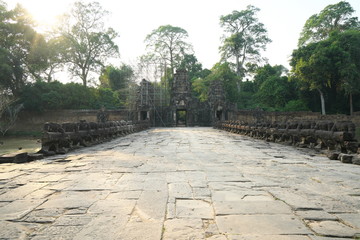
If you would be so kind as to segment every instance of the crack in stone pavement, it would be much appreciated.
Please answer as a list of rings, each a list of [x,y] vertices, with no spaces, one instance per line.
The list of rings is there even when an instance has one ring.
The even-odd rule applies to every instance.
[[[327,240],[356,238],[360,236],[360,166],[344,164],[330,160],[313,152],[288,146],[265,142],[210,128],[156,128],[118,138],[106,143],[75,151],[62,156],[56,156],[24,164],[0,164],[0,239],[123,239],[155,239],[267,240]]]

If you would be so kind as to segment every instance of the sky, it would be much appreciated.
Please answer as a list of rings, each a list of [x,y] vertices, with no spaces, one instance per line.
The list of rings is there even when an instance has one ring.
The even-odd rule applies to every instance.
[[[118,63],[136,64],[137,58],[146,52],[144,40],[147,35],[160,26],[169,24],[185,29],[189,35],[188,42],[193,44],[195,55],[205,68],[211,69],[214,64],[220,60],[219,47],[221,43],[220,39],[223,33],[219,23],[220,16],[229,14],[234,10],[240,11],[246,9],[246,6],[251,5],[260,8],[257,17],[265,26],[272,43],[267,45],[267,49],[263,54],[271,65],[283,65],[289,69],[289,58],[293,50],[297,48],[297,42],[301,31],[307,19],[312,15],[318,13],[328,5],[337,3],[341,0],[216,0],[184,0],[180,1],[168,0],[97,0],[105,10],[110,12],[107,21],[108,26],[113,28],[121,35],[116,41],[119,47],[121,57]],[[75,0],[60,0],[56,1],[46,0],[6,0],[9,9],[13,8],[17,2],[24,6],[41,25],[55,23],[57,16],[69,10],[71,4]],[[355,14],[360,20],[360,0],[347,0],[355,10]],[[86,0],[82,2],[91,2]]]

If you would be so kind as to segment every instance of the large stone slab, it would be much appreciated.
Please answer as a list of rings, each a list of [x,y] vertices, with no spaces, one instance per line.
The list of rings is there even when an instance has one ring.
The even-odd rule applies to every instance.
[[[24,172],[16,171],[11,171],[7,172],[0,172],[0,180],[7,180],[20,176],[25,174]]]
[[[5,193],[1,195],[0,196],[0,201],[11,201],[23,199],[25,196],[45,186],[47,184],[45,183],[28,183],[24,185],[16,188],[15,189],[11,189]]]
[[[135,206],[136,202],[136,200],[125,200],[121,199],[115,200],[111,199],[111,200],[106,199],[104,200],[100,200],[91,205],[92,206],[88,209],[87,213],[94,215],[98,215],[117,216],[123,216],[130,215],[132,212]]]
[[[89,216],[82,214],[84,215],[64,215],[56,219],[56,220],[53,224],[53,226],[82,226],[87,225],[90,221],[91,223],[92,218],[93,217]]]
[[[247,234],[270,235],[299,235],[310,234],[312,233],[299,219],[292,215],[275,214],[273,215],[239,215],[217,216],[215,219],[221,233],[226,234]]]
[[[358,234],[360,234],[360,229],[355,229],[348,226],[340,222],[336,221],[321,221],[319,222],[311,222],[308,224],[311,229],[315,232],[320,235],[331,237],[353,237]]]
[[[40,231],[33,232],[31,235],[31,239],[34,240],[56,239],[74,239],[74,236],[81,231],[82,227],[83,226],[54,226],[50,225],[49,227],[45,228],[44,228]]]
[[[18,223],[5,221],[0,221],[0,230],[1,228],[0,235],[0,239],[14,240],[21,239],[26,239],[26,237],[28,229],[24,226]]]
[[[213,219],[214,215],[213,207],[210,203],[200,200],[177,200],[176,203],[176,217],[179,218],[192,218],[209,219]]]
[[[300,216],[302,219],[307,220],[311,220],[320,221],[329,220],[334,221],[338,220],[338,217],[335,216],[324,211],[318,210],[309,210],[307,211],[296,211],[296,215]]]
[[[159,191],[153,190],[151,191],[144,191],[137,202],[136,207],[137,211],[145,218],[157,220],[163,220],[165,217],[166,209],[166,205],[168,197],[168,193],[164,191]]]
[[[0,208],[0,220],[18,220],[25,216],[46,201],[44,200],[46,199],[28,199],[24,200],[17,200],[10,203]]]
[[[83,192],[73,191],[63,191],[58,194],[51,195],[50,199],[41,206],[42,209],[57,208],[69,209],[80,208],[88,208],[93,204],[98,201],[106,197],[109,193],[110,192],[104,191],[87,191]]]
[[[360,229],[360,213],[348,213],[343,214],[336,214],[336,216],[337,216],[341,219],[346,223],[349,225],[354,226],[352,227]]]
[[[124,229],[128,220],[128,217],[121,215],[118,216],[114,215],[101,215],[96,217],[79,231],[75,234],[74,234],[72,239],[77,240],[81,240],[104,239],[119,239],[119,235],[121,234],[121,230]]]
[[[116,239],[123,239],[142,240],[146,240],[161,239],[161,237],[163,229],[163,222],[161,221],[152,220],[150,221],[130,221],[126,224],[124,228],[120,229],[119,228],[120,232],[117,236]],[[138,230],[141,229],[141,231]]]
[[[227,235],[227,239],[230,240],[307,240],[311,239],[307,236],[295,235],[260,235],[256,234],[246,235],[240,234],[242,235]]]
[[[290,205],[294,210],[322,210],[322,207],[321,207],[315,203],[310,201],[310,200],[298,194],[293,193],[285,191],[274,190],[270,190],[270,191],[274,196]]]
[[[214,207],[216,215],[225,215],[248,214],[292,214],[291,208],[281,201],[277,201],[240,201],[218,202],[214,202]]]
[[[176,183],[172,183],[168,184],[169,194],[169,201],[173,201],[174,202],[176,198],[183,199],[192,199],[193,197],[193,195],[191,187],[187,182],[174,182]]]
[[[161,239],[168,240],[179,240],[200,239],[204,239],[205,237],[205,233],[203,229],[203,224],[201,219],[171,219],[173,220],[169,220],[165,221],[164,225],[164,229],[163,238]]]
[[[235,190],[219,191],[217,190],[213,191],[212,197],[213,201],[239,201],[243,200],[246,196],[269,196],[269,194],[263,191],[257,191],[249,189],[247,190]]]

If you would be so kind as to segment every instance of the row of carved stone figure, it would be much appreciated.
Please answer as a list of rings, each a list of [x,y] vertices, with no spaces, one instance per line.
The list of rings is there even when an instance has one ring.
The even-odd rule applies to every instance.
[[[142,121],[134,123],[130,121],[125,121],[110,121],[103,123],[99,123],[82,121],[74,123],[64,123],[60,124],[56,123],[44,123],[44,130],[42,138],[42,148],[40,152],[46,155],[58,154],[62,154],[82,146],[88,146],[103,142],[111,139],[117,137],[144,130],[149,127],[149,121]]]
[[[325,121],[293,121],[278,123],[260,123],[250,124],[240,121],[227,121],[217,122],[215,127],[224,130],[235,133],[247,135],[255,138],[262,139],[273,142],[283,142],[301,147],[317,148],[340,151],[344,153],[356,153],[359,145],[355,138],[355,124],[349,121],[339,121],[335,122],[331,121]]]

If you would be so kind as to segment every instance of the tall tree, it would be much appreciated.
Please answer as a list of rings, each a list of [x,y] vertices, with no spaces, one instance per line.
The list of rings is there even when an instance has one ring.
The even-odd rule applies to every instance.
[[[64,66],[65,62],[65,60],[63,57],[66,52],[66,47],[65,49],[63,38],[60,36],[51,36],[46,42],[45,47],[44,45],[44,50],[46,54],[46,62],[45,69],[42,71],[42,75],[44,79],[48,82],[54,81],[53,80],[53,75]]]
[[[349,96],[350,115],[353,115],[353,95],[359,93],[360,93],[360,31],[350,30],[342,33],[334,32],[329,39],[332,48],[338,59],[336,66],[339,73],[341,89],[345,91],[345,94]]]
[[[98,2],[93,2],[86,4],[82,2],[75,2],[69,15],[64,15],[63,20],[58,30],[60,36],[64,39],[66,48],[64,56],[65,61],[69,64],[69,70],[73,76],[80,77],[84,86],[87,86],[90,72],[100,72],[101,67],[105,64],[106,60],[111,57],[117,57],[119,53],[118,47],[114,41],[119,35],[111,28],[105,28],[104,17],[109,13],[103,9]]]
[[[169,25],[165,25],[159,27],[146,36],[145,42],[149,51],[154,54],[152,56],[162,60],[165,64],[164,68],[170,67],[172,76],[174,74],[174,70],[180,63],[186,53],[192,51],[192,47],[191,44],[187,43],[186,40],[188,37],[187,31],[182,28]]]
[[[307,84],[310,90],[317,90],[320,96],[322,113],[324,115],[326,114],[325,103],[325,93],[331,88],[335,89],[340,86],[338,69],[337,65],[341,60],[341,56],[338,55],[339,52],[337,48],[333,48],[330,41],[325,40],[316,43],[312,43],[293,51],[291,62],[293,77],[294,77]]]
[[[194,54],[185,54],[184,57],[181,62],[179,68],[181,68],[187,70],[188,76],[188,78],[190,81],[194,79],[195,78],[200,77],[200,76],[202,73],[202,64],[199,62]]]
[[[6,5],[2,2],[0,2],[0,80],[0,85],[4,88],[11,90],[14,95],[18,96],[25,83],[31,78],[37,78],[37,74],[42,68],[46,60],[41,47],[44,42],[44,38],[34,30],[34,23],[30,16],[22,6],[18,4],[13,10],[9,11],[6,9]]]
[[[310,17],[306,22],[300,35],[298,43],[299,47],[308,44],[308,43],[323,40],[329,37],[331,32],[336,30],[339,31],[343,31],[351,29],[355,29],[360,30],[360,23],[357,17],[353,17],[354,10],[349,3],[345,1],[342,1],[336,4],[329,5],[322,10],[319,14],[315,14]]]
[[[240,11],[234,11],[230,14],[220,17],[220,24],[226,33],[222,40],[222,46],[220,46],[220,51],[224,60],[228,60],[235,57],[236,74],[241,77],[245,76],[247,70],[246,65],[260,62],[261,60],[260,50],[265,50],[267,44],[271,42],[267,35],[267,31],[265,28],[264,24],[260,23],[256,15],[260,10],[260,9],[250,5],[244,10]]]

